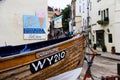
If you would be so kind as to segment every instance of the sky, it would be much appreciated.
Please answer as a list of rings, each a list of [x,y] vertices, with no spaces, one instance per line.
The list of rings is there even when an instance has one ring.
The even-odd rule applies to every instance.
[[[71,4],[71,0],[48,0],[48,6],[56,8],[64,9],[66,6],[66,5]]]

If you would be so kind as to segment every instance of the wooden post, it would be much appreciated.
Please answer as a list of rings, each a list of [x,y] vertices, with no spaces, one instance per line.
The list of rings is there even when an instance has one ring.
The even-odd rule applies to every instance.
[[[117,66],[117,73],[118,75],[119,77],[120,76],[120,63],[118,63]],[[118,79],[119,80],[120,80],[120,78],[118,77]]]

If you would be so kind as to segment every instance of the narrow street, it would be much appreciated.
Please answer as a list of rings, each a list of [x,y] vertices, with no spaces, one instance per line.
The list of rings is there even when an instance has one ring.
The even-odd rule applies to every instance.
[[[102,56],[96,56],[93,63],[91,70],[92,74],[94,75],[94,79],[96,80],[100,80],[102,79],[98,79],[102,76],[110,76],[118,74],[117,73],[117,63],[120,63],[120,61],[113,60],[101,57]],[[87,65],[86,60],[84,63],[83,70],[81,74],[81,78],[83,77],[87,68]],[[97,78],[96,79],[96,77],[97,77]],[[80,79],[80,80],[81,80],[82,79]]]

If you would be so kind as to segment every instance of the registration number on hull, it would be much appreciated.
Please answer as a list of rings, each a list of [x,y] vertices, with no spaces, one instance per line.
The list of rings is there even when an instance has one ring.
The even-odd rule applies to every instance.
[[[61,52],[55,54],[46,58],[36,61],[30,64],[30,71],[33,73],[37,72],[41,70],[54,64],[60,61],[65,58],[66,54],[66,52],[65,51],[61,51]]]

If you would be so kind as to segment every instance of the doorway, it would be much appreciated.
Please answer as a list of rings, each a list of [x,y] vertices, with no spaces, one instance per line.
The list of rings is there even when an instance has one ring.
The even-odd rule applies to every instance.
[[[104,30],[97,30],[96,33],[96,43],[97,47],[101,47],[105,44],[104,37]]]

